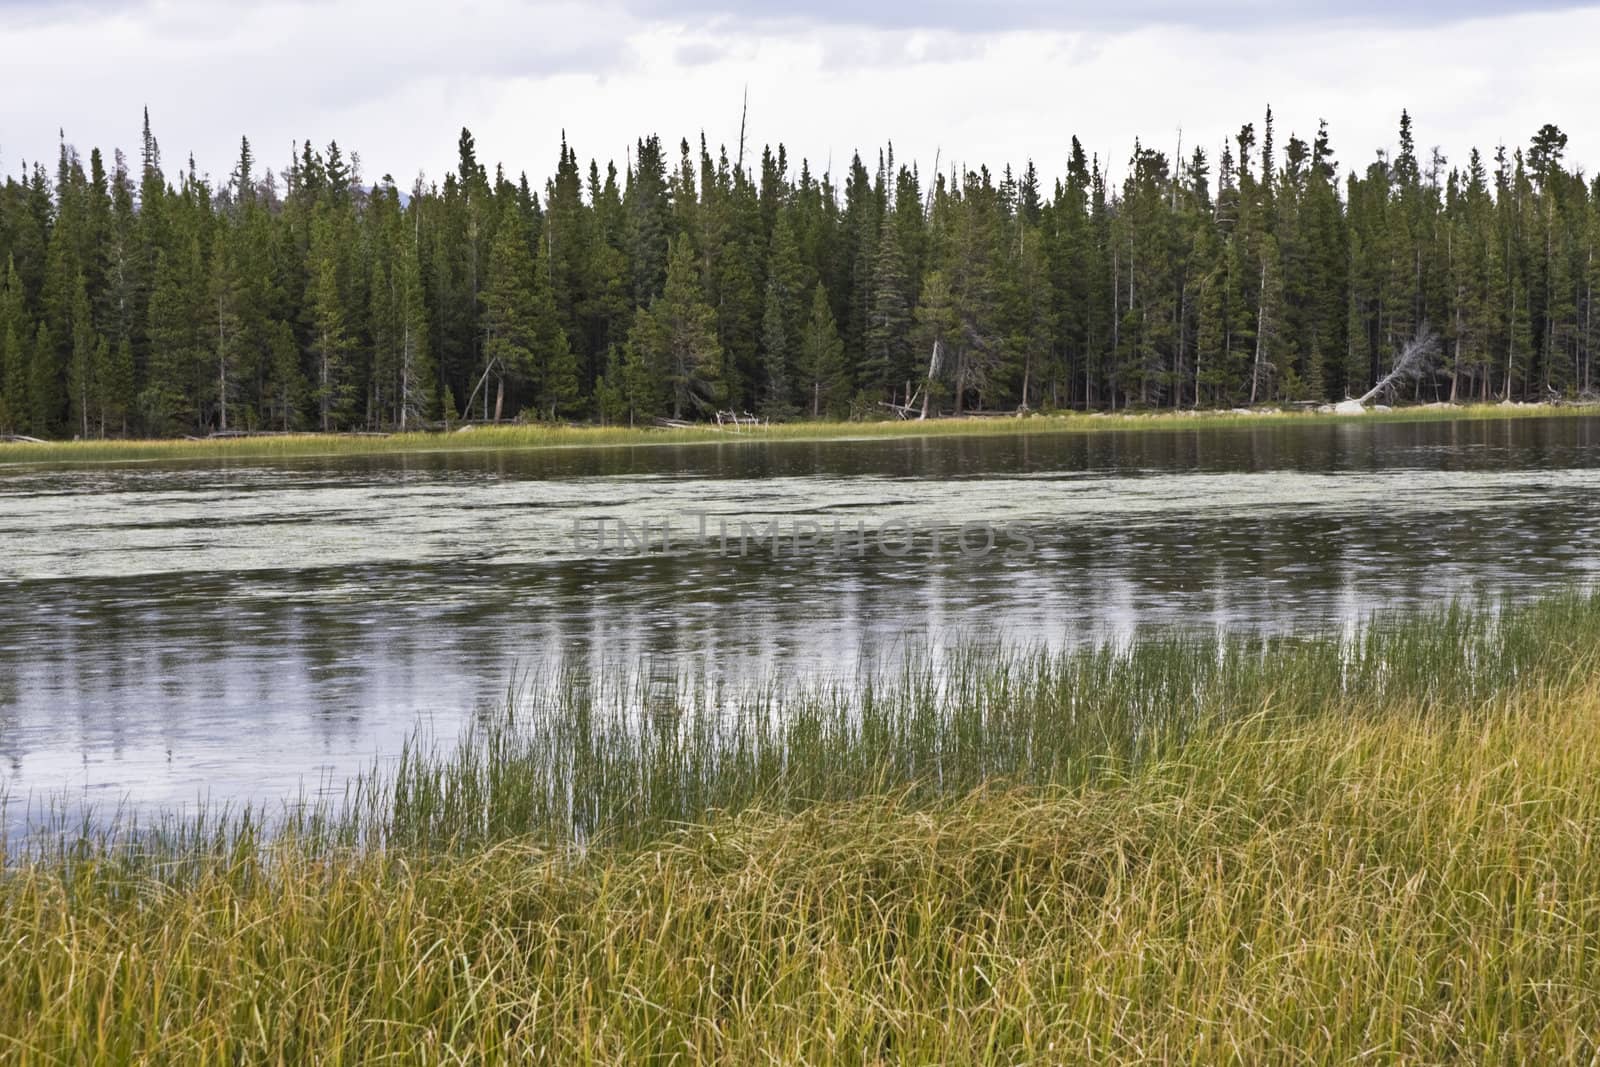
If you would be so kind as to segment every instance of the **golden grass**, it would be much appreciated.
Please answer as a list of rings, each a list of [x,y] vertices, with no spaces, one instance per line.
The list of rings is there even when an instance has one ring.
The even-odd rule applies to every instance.
[[[106,440],[34,443],[0,443],[0,464],[140,461],[170,459],[280,458],[446,451],[699,444],[759,441],[815,441],[967,435],[1038,434],[1152,430],[1174,431],[1256,426],[1309,425],[1343,422],[1399,422],[1462,419],[1480,420],[1594,414],[1600,409],[1590,406],[1510,405],[1483,405],[1410,407],[1353,416],[1297,411],[1167,411],[1126,414],[1038,414],[1017,418],[977,418],[854,422],[802,421],[734,431],[708,426],[686,428],[620,427],[538,424],[478,427],[464,433],[409,433],[384,436],[303,434],[199,440]]]

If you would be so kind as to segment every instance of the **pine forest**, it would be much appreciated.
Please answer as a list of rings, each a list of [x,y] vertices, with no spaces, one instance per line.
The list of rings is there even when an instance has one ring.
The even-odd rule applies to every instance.
[[[883,147],[833,176],[775,146],[756,152],[644,137],[617,163],[584,162],[564,138],[548,181],[486,165],[464,129],[456,169],[438,181],[369,180],[340,145],[299,146],[286,167],[266,168],[245,138],[225,180],[164,161],[147,112],[137,159],[62,145],[55,164],[25,163],[0,191],[0,433],[87,438],[253,431],[375,431],[508,419],[629,424],[747,410],[769,419],[1318,404],[1360,394],[1386,375],[1403,344],[1425,330],[1439,339],[1428,366],[1391,389],[1391,401],[1550,400],[1593,391],[1594,291],[1600,279],[1600,184],[1563,165],[1566,134],[1547,124],[1528,143],[1452,160],[1418,150],[1410,116],[1400,113],[1397,150],[1353,168],[1339,164],[1327,128],[1278,142],[1270,108],[1216,153],[1197,148],[1175,157],[1139,141],[1115,164],[1067,140],[1060,177],[1044,177],[1035,163],[919,172]]]

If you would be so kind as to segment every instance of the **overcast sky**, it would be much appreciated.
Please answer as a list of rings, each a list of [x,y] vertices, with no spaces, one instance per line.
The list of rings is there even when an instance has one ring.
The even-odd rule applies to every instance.
[[[148,105],[169,175],[192,152],[202,171],[225,176],[245,133],[262,161],[278,170],[299,138],[357,151],[367,180],[390,173],[406,188],[420,169],[433,181],[452,168],[459,128],[473,129],[482,159],[542,182],[552,168],[563,127],[581,159],[618,160],[642,133],[737,143],[741,95],[748,85],[750,144],[786,142],[792,157],[841,172],[853,149],[875,161],[877,147],[892,139],[899,161],[1002,165],[1034,159],[1048,179],[1060,173],[1072,133],[1119,171],[1138,136],[1161,149],[1204,144],[1214,159],[1221,141],[1273,105],[1280,146],[1293,131],[1307,138],[1327,118],[1337,156],[1347,170],[1393,144],[1400,108],[1410,108],[1422,152],[1436,145],[1456,162],[1474,145],[1521,144],[1545,121],[1569,132],[1568,160],[1592,170],[1600,160],[1600,137],[1593,124],[1600,5],[1469,0],[1446,5],[1397,0],[1325,2],[1113,0],[1092,4],[1015,0],[771,0],[743,5],[714,0],[418,4],[402,0],[245,4],[222,1],[0,0],[0,169],[14,174],[23,159],[54,161],[60,129],[77,148],[137,149],[141,106]]]

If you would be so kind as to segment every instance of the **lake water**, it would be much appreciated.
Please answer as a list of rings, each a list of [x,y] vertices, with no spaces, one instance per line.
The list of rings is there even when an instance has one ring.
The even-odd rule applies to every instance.
[[[1278,426],[1199,431],[942,438],[444,453],[286,460],[0,468],[0,789],[10,796],[7,823],[46,796],[105,808],[281,798],[335,784],[394,750],[421,723],[441,737],[501,699],[518,674],[576,662],[655,672],[662,664],[736,686],[777,675],[838,675],[928,646],[1002,638],[1051,644],[1124,639],[1140,626],[1287,628],[1353,625],[1376,609],[1480,595],[1522,597],[1593,582],[1600,539],[1600,418]],[[780,538],[739,546],[740,522]],[[962,553],[955,527],[971,522]]]

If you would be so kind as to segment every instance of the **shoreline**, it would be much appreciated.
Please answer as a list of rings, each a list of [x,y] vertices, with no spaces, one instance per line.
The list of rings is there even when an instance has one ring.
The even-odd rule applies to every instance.
[[[712,425],[676,428],[538,424],[464,427],[450,432],[409,432],[384,435],[300,433],[222,438],[124,439],[0,443],[0,467],[46,464],[141,462],[173,460],[306,458],[417,453],[637,447],[765,442],[825,443],[958,436],[1022,436],[1220,429],[1381,422],[1484,421],[1600,415],[1600,405],[1498,403],[1463,405],[1433,404],[1345,414],[1328,411],[1218,409],[1207,411],[1110,412],[945,418],[935,420],[799,421],[731,431]]]

